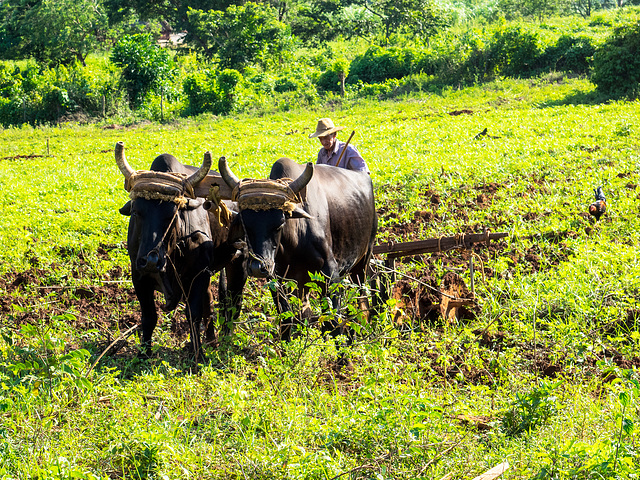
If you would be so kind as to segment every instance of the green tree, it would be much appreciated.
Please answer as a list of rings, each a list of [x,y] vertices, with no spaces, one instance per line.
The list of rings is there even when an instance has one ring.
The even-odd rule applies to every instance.
[[[87,55],[99,47],[100,39],[104,37],[108,28],[106,12],[100,0],[6,0],[0,3],[0,55],[4,59],[12,59],[32,57],[39,61],[51,64],[67,64],[79,60],[84,66]]]
[[[186,41],[210,58],[216,56],[221,68],[231,68],[241,70],[252,64],[258,64],[264,67],[280,60],[292,50],[294,40],[288,27],[281,22],[277,21],[275,12],[272,6],[249,2],[242,6],[230,6],[224,11],[212,11],[190,10],[188,15],[190,26]]]
[[[425,43],[440,30],[449,26],[450,21],[447,15],[430,0],[365,0],[364,4],[366,9],[379,17],[384,29],[384,39],[387,44],[393,34],[400,33],[409,34],[419,41]]]
[[[162,93],[172,81],[175,74],[175,69],[173,63],[166,50],[159,47],[148,34],[124,35],[114,47],[111,54],[111,61],[122,69],[122,76],[129,95],[129,101],[132,108],[136,108],[142,104],[149,93]]]
[[[172,29],[179,31],[188,28],[188,11],[191,9],[206,11],[213,10],[224,10],[232,5],[241,5],[245,3],[245,0],[192,0],[188,1],[174,0],[104,0],[112,22],[119,22],[128,19],[133,13],[144,21],[158,21],[163,20],[169,23]]]

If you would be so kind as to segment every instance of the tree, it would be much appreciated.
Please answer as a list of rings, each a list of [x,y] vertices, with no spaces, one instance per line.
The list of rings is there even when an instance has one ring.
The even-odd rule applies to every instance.
[[[292,32],[306,43],[312,45],[317,45],[337,38],[341,36],[345,38],[361,37],[365,38],[371,35],[379,28],[380,22],[378,17],[358,2],[362,3],[362,0],[311,0],[301,5],[298,10],[296,18],[292,19],[291,24]]]
[[[287,26],[276,20],[274,9],[268,5],[260,5],[251,1],[242,6],[232,5],[224,11],[212,11],[190,10],[188,16],[190,27],[185,41],[203,52],[209,57],[217,56],[221,68],[229,68],[241,70],[252,64],[259,64],[263,66],[280,60],[282,56],[288,53],[293,48],[293,39]]]
[[[392,34],[399,33],[404,33],[414,36],[418,41],[425,42],[440,30],[449,26],[450,22],[445,12],[438,9],[436,5],[429,0],[364,0],[365,8],[380,18],[384,29],[384,39],[388,43]]]
[[[128,92],[130,105],[134,108],[140,106],[149,93],[162,93],[171,81],[174,75],[174,67],[167,51],[158,46],[149,35],[139,34],[128,36],[123,36],[114,47],[111,54],[111,61],[123,69],[122,73],[124,82]]]
[[[162,20],[167,21],[174,30],[182,30],[188,28],[188,13],[190,9],[202,10],[203,11],[215,10],[222,11],[232,5],[241,5],[245,3],[245,0],[192,0],[188,1],[178,0],[104,0],[111,22],[118,22],[126,19],[131,13],[135,13],[144,21],[158,21]]]
[[[32,57],[39,61],[51,64],[68,64],[78,60],[84,65],[88,54],[97,49],[108,28],[106,13],[100,0],[6,0],[0,3],[0,51],[4,59]]]

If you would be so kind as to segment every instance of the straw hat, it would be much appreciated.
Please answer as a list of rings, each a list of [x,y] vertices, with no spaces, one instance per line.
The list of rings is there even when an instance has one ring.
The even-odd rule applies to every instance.
[[[318,122],[315,132],[309,135],[309,139],[310,138],[322,137],[344,129],[346,127],[340,126],[336,127],[333,122],[330,118],[321,118]]]

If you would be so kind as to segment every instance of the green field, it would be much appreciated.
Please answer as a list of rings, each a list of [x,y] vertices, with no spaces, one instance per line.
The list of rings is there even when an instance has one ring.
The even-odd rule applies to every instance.
[[[596,103],[593,83],[552,73],[529,80],[500,80],[473,88],[418,94],[396,100],[338,100],[322,109],[250,116],[203,116],[171,123],[104,124],[0,129],[0,205],[0,388],[0,472],[3,478],[65,479],[78,478],[319,479],[471,479],[505,460],[511,465],[502,478],[575,479],[636,478],[640,470],[637,368],[640,364],[639,159],[639,101]],[[301,162],[314,161],[320,143],[307,138],[323,115],[346,127],[339,138],[344,139],[355,129],[354,141],[371,168],[381,225],[378,242],[415,240],[488,230],[509,235],[488,248],[474,247],[477,316],[450,323],[438,318],[418,318],[415,305],[421,286],[454,271],[469,285],[468,250],[408,257],[397,265],[399,283],[407,287],[372,324],[364,324],[352,352],[353,372],[335,369],[336,348],[313,328],[288,345],[275,340],[277,317],[267,287],[250,280],[233,346],[207,350],[207,362],[196,366],[182,349],[188,330],[181,312],[163,313],[154,335],[154,353],[149,360],[140,360],[134,335],[97,361],[100,354],[139,318],[125,246],[127,221],[117,210],[128,199],[112,150],[122,139],[132,168],[146,169],[157,154],[169,152],[184,162],[198,166],[205,151],[226,156],[238,177],[267,177],[272,162],[284,155]],[[596,186],[602,186],[608,202],[607,214],[596,223],[587,213]]]

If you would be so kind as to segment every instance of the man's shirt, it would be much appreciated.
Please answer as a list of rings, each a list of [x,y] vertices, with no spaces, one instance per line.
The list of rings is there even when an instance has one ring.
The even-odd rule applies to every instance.
[[[370,173],[365,161],[357,150],[355,146],[349,144],[340,162],[340,167],[362,172]],[[323,148],[319,149],[317,163],[320,164],[336,166],[341,153],[343,151],[346,144],[338,140],[336,140],[334,148],[328,152]]]

